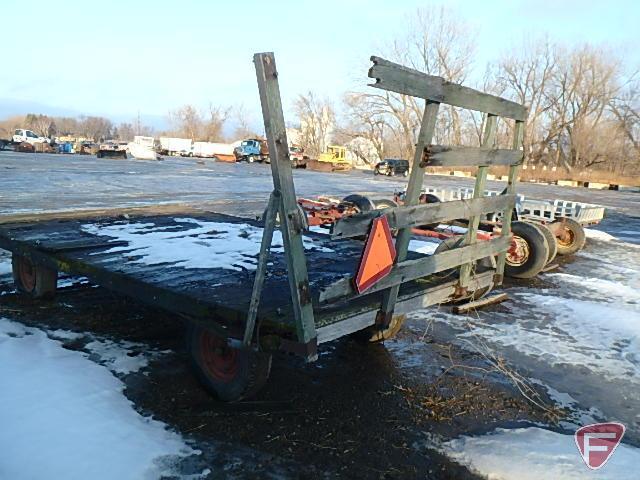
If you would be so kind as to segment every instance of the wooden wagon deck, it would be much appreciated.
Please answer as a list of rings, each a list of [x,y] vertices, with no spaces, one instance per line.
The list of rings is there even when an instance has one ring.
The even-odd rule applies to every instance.
[[[263,227],[256,221],[224,214],[204,212],[199,214],[144,215],[140,216],[51,220],[39,222],[5,224],[0,226],[0,247],[31,258],[58,270],[87,277],[93,282],[143,301],[212,324],[222,321],[228,325],[244,326],[250,301]],[[354,275],[363,247],[362,242],[354,240],[331,241],[328,235],[306,231],[303,242],[307,256],[312,299],[317,313],[315,319],[320,341],[332,339],[336,334],[322,334],[322,328],[367,312],[374,312],[380,305],[380,292],[325,306],[319,305],[318,296],[322,290],[339,279]],[[295,328],[286,266],[281,237],[276,235],[272,244],[272,253],[262,295],[259,317],[265,328],[294,332]],[[426,290],[436,291],[449,283],[434,277],[427,281],[413,281],[402,286],[401,301],[423,296]],[[373,316],[369,315],[363,322],[373,324]],[[411,259],[425,256],[411,251]]]

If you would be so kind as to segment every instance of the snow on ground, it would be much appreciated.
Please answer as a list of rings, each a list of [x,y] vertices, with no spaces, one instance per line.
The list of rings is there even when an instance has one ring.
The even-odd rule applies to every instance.
[[[0,249],[0,278],[3,277],[10,276],[12,272],[11,259],[11,255],[6,252]]]
[[[447,455],[490,479],[569,478],[638,478],[637,467],[640,463],[639,437],[640,379],[640,252],[636,244],[629,243],[614,230],[610,232],[588,230],[587,247],[557,273],[547,273],[542,276],[549,288],[527,286],[509,289],[510,302],[504,304],[506,309],[478,312],[465,317],[453,315],[442,309],[423,310],[410,315],[421,324],[437,325],[439,333],[471,350],[481,350],[506,359],[512,367],[527,370],[537,377],[529,380],[547,391],[550,399],[568,411],[568,417],[560,424],[568,435],[537,428],[498,430],[491,434],[477,437],[464,437],[444,443],[440,448]],[[589,471],[580,458],[571,433],[580,425],[607,420],[621,420],[627,427],[627,444],[621,445],[607,465],[598,472]]]
[[[114,373],[119,374],[126,374],[136,372],[148,366],[149,356],[143,354],[144,345],[137,343],[125,341],[116,342],[109,340],[94,340],[84,346],[93,356],[97,357],[98,361]]]
[[[160,227],[147,223],[125,223],[108,225],[92,224],[83,225],[82,230],[91,234],[110,237],[117,241],[127,241],[129,246],[119,246],[111,248],[109,252],[125,251],[131,257],[136,257],[130,261],[154,265],[164,263],[169,263],[186,268],[219,268],[237,270],[247,269],[254,270],[257,264],[257,256],[260,250],[263,229],[252,225],[221,222],[210,222],[187,218],[176,218],[175,221],[191,227],[177,232],[174,227]],[[272,252],[284,252],[281,231],[277,230],[273,233]],[[326,252],[334,251],[316,244],[310,237],[303,237],[304,249],[314,249]]]
[[[624,444],[620,444],[604,467],[596,471],[589,470],[582,460],[575,443],[573,435],[567,435],[550,431],[535,427],[509,430],[499,428],[490,434],[476,437],[463,437],[445,442],[438,449],[457,462],[466,466],[475,472],[492,480],[532,480],[557,479],[570,480],[595,479],[630,480],[638,478],[638,467],[640,463],[640,450]]]
[[[0,377],[2,384],[0,391],[0,452],[0,478],[17,479],[63,478],[68,479],[153,479],[172,472],[171,466],[183,457],[197,453],[187,446],[178,434],[168,431],[164,424],[139,414],[123,394],[124,384],[106,368],[88,359],[87,354],[63,348],[61,342],[48,336],[44,331],[0,318]],[[55,330],[51,335],[60,338],[73,338],[77,335]]]

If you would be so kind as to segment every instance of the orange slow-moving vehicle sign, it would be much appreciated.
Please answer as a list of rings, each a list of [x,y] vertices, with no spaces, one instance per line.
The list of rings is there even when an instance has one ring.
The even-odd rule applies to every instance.
[[[384,277],[389,274],[396,256],[396,252],[388,222],[387,217],[383,216],[374,219],[369,233],[354,283],[358,293],[362,293]]]

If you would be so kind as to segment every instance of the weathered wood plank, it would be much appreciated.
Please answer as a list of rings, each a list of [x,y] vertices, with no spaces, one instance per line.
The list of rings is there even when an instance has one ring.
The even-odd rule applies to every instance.
[[[524,130],[524,121],[516,121],[514,126],[513,143],[513,149],[518,149],[522,147]],[[510,167],[508,178],[508,181],[506,189],[506,194],[514,194],[519,169],[519,165],[514,165]],[[501,234],[504,236],[509,236],[511,232],[511,224],[513,208],[504,210],[502,221],[502,229]],[[503,279],[504,269],[506,261],[506,252],[502,252],[498,257],[496,271],[496,284],[501,284]]]
[[[316,338],[313,309],[307,270],[306,259],[301,235],[302,231],[296,223],[299,213],[293,180],[278,79],[278,75],[274,53],[255,53],[254,60],[266,135],[271,159],[271,167],[274,186],[274,194],[279,201],[280,227],[283,237],[292,302],[296,323],[298,342],[308,344]],[[308,360],[315,359],[318,353],[310,352]]]
[[[508,295],[505,293],[502,293],[495,295],[467,303],[462,305],[458,305],[453,307],[452,312],[456,314],[463,314],[473,310],[474,311],[478,309],[486,306],[504,302],[504,301],[508,300]]]
[[[495,255],[507,249],[510,243],[510,237],[501,236],[488,241],[484,241],[471,245],[446,251],[429,257],[401,262],[395,265],[390,274],[371,287],[366,293],[370,293],[389,288],[400,284],[459,266],[483,258]],[[352,284],[352,277],[347,277],[339,280],[322,291],[319,298],[320,302],[329,302],[345,296],[352,296],[357,294]]]
[[[515,206],[516,195],[501,195],[495,196],[416,205],[412,206],[403,206],[386,209],[382,211],[378,210],[342,218],[335,223],[332,230],[332,239],[350,238],[366,234],[369,230],[372,220],[381,215],[386,215],[391,229],[406,228],[464,218],[511,209]]]
[[[425,148],[423,166],[427,167],[436,166],[466,167],[483,166],[511,165],[523,162],[523,152],[520,150],[467,147],[433,145]]]
[[[487,114],[483,136],[482,146],[486,148],[492,148],[495,144],[497,129],[497,117],[491,114]],[[481,198],[484,193],[488,167],[483,165],[478,168],[474,190],[473,198]],[[468,230],[465,239],[465,244],[470,245],[477,242],[477,232],[480,220],[480,215],[473,215],[469,220]],[[470,263],[462,266],[460,270],[460,286],[465,288],[471,275],[473,265]]]
[[[431,143],[435,130],[440,103],[427,100],[424,110],[420,129],[418,136],[409,180],[405,196],[405,204],[410,206],[418,204],[422,188],[424,176],[424,171],[420,166],[423,150],[425,146]],[[381,316],[384,322],[390,321],[399,292],[399,285],[394,285],[384,292],[380,310]],[[409,228],[400,228],[395,243],[396,253],[397,251],[395,262],[398,263],[406,259],[409,244],[412,233]]]
[[[447,81],[440,77],[430,75],[389,61],[372,55],[371,60],[373,64],[369,71],[368,77],[376,79],[376,83],[372,84],[373,87],[460,107],[493,114],[522,121],[526,119],[526,109],[523,105],[467,87]]]

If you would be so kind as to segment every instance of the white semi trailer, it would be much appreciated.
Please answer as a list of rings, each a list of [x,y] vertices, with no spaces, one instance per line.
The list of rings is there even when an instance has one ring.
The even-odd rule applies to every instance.
[[[193,157],[208,158],[216,158],[222,161],[235,161],[234,152],[234,146],[230,144],[210,142],[193,142]]]
[[[192,149],[193,143],[191,139],[178,138],[174,137],[160,137],[161,153],[165,155],[184,156],[193,156],[193,151]]]

